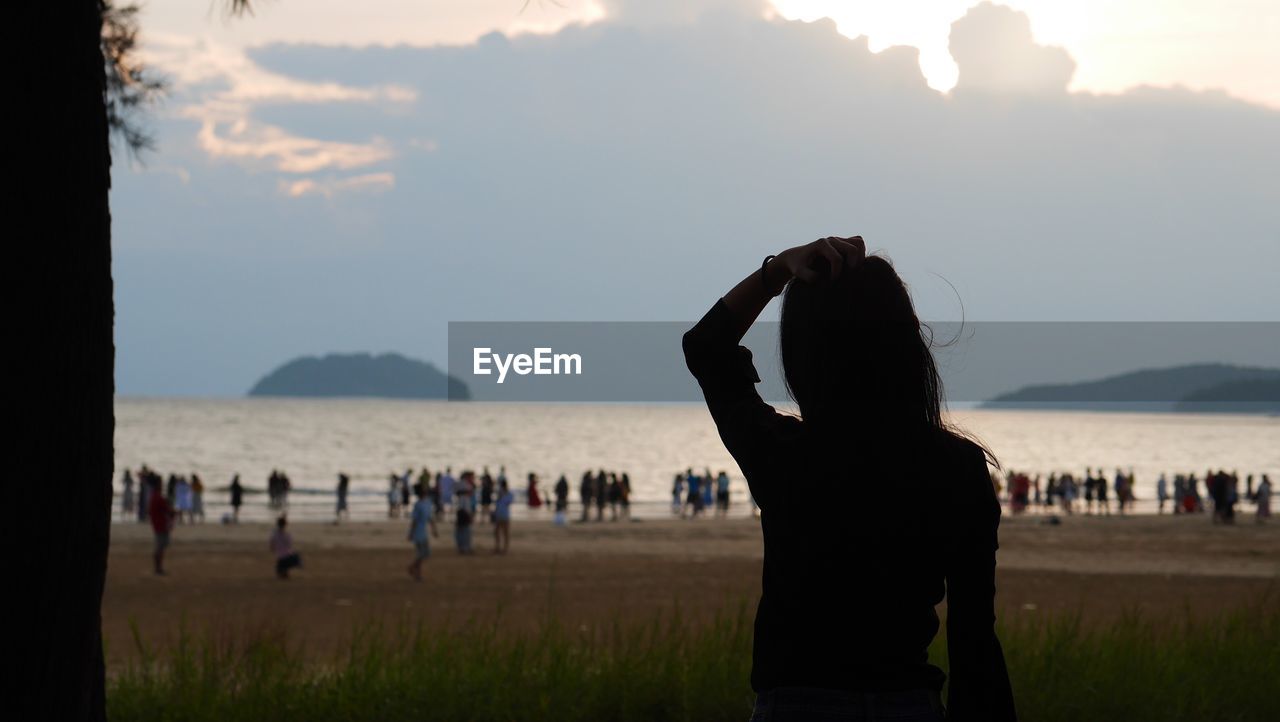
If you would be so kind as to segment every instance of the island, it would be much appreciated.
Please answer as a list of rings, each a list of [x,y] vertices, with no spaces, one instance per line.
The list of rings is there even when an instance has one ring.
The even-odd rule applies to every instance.
[[[463,382],[437,369],[433,364],[394,353],[375,355],[367,353],[353,353],[302,357],[291,360],[267,374],[251,388],[248,395],[252,397],[364,397],[402,399],[435,399],[470,400],[470,391]]]
[[[997,396],[982,404],[983,408],[1061,409],[1206,412],[1280,413],[1280,369],[1238,366],[1226,364],[1195,364],[1159,369],[1145,369],[1085,382],[1028,386]]]

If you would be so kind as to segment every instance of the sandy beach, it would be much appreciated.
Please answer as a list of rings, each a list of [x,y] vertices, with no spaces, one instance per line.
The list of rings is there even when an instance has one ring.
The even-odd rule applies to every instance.
[[[476,555],[462,558],[454,550],[450,525],[442,525],[422,584],[411,582],[404,569],[411,557],[403,520],[343,524],[299,523],[290,527],[306,566],[287,581],[276,580],[267,543],[268,525],[182,525],[175,529],[164,578],[150,573],[150,527],[131,523],[114,525],[102,613],[109,665],[116,666],[138,654],[130,626],[135,622],[148,644],[167,644],[183,624],[190,629],[283,628],[310,650],[333,651],[363,623],[496,624],[503,630],[533,629],[553,612],[561,621],[584,627],[651,618],[655,612],[679,606],[683,615],[703,616],[737,603],[755,605],[763,549],[758,522],[748,519],[570,524],[560,529],[547,521],[514,524],[511,554],[494,557],[487,525],[476,527]],[[1205,514],[1192,517],[1067,518],[1060,526],[1046,526],[1039,517],[1006,518],[1002,524],[997,605],[1003,620],[1079,610],[1086,622],[1107,621],[1126,611],[1173,618],[1251,605],[1280,603],[1280,525],[1256,526],[1248,515],[1235,526],[1213,526]]]

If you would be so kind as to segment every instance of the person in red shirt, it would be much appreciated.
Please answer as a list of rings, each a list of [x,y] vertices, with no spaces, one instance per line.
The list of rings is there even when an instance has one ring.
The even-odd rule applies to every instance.
[[[164,555],[170,541],[170,534],[173,524],[174,511],[167,498],[157,484],[154,484],[150,495],[149,516],[153,530],[155,542],[153,557],[155,574],[163,576],[165,572],[163,568]]]

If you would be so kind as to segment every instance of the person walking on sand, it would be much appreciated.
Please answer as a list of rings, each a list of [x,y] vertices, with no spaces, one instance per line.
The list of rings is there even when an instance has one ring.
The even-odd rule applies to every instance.
[[[1165,473],[1162,472],[1158,478],[1157,483],[1156,492],[1158,503],[1158,514],[1163,514],[1165,510],[1165,506],[1169,496],[1168,482]]]
[[[684,473],[677,473],[673,479],[671,511],[673,516],[683,516],[683,497],[685,478]]]
[[[688,490],[685,508],[687,509],[689,518],[697,518],[701,509],[701,494],[699,489],[700,479],[694,474],[691,468],[686,472],[687,491]],[[682,519],[686,516],[684,511],[681,512]]]
[[[543,505],[543,501],[540,493],[538,489],[538,476],[534,473],[527,474],[527,504],[529,508],[540,509]]]
[[[440,481],[441,514],[451,508],[454,503],[456,480],[451,471],[451,467],[447,467]]]
[[[401,500],[399,491],[400,477],[393,472],[388,475],[388,485],[386,495],[388,506],[388,519],[395,518],[400,515],[400,508]]]
[[[442,480],[442,476],[441,472],[437,471],[434,478],[434,483],[430,488],[430,496],[437,520],[443,518],[443,505],[441,488]]]
[[[554,523],[558,526],[563,526],[566,522],[569,492],[569,486],[566,475],[561,474],[554,487],[555,510]],[[505,483],[505,477],[501,480]]]
[[[143,523],[148,521],[149,512],[150,494],[155,482],[155,474],[144,464],[139,471],[137,483],[138,489],[135,510],[137,523]]]
[[[728,516],[730,501],[729,491],[730,483],[729,477],[725,471],[721,469],[716,478],[716,516],[723,518]]]
[[[174,505],[176,513],[176,519],[178,523],[188,523],[192,521],[192,513],[193,505],[191,485],[186,476],[182,476],[177,478],[175,485],[174,501]]]
[[[275,570],[278,578],[284,580],[289,578],[289,571],[294,568],[298,568],[302,565],[300,556],[294,549],[291,535],[287,530],[287,517],[282,514],[277,520],[275,529],[269,540],[269,548],[276,558]]]
[[[1255,522],[1261,524],[1271,517],[1272,484],[1267,474],[1263,474],[1259,484],[1254,494],[1254,499],[1256,506]]]
[[[1107,482],[1105,473],[1100,466],[1097,475],[1094,479],[1095,491],[1098,503],[1098,513],[1110,516],[1111,512]]]
[[[610,520],[616,522],[618,519],[618,511],[621,500],[621,485],[616,473],[611,471],[607,488],[607,494],[610,513]]]
[[[126,519],[130,517],[134,511],[134,479],[130,470],[126,468],[123,473],[122,478],[122,496],[121,507],[122,517]]]
[[[238,523],[240,510],[243,503],[244,488],[240,480],[240,474],[234,474],[229,487],[230,499],[230,505],[232,509],[232,519],[233,523]]]
[[[495,554],[504,554],[509,550],[510,540],[511,507],[514,497],[505,479],[498,483],[495,501],[494,518],[494,524]]]
[[[630,478],[627,472],[623,472],[620,476],[620,497],[621,517],[626,520],[630,521],[630,514],[631,494],[632,492]]]
[[[337,524],[345,518],[349,518],[348,499],[350,477],[343,472],[339,472],[337,479],[337,485],[335,491],[336,500],[335,505],[335,515],[334,524]]]
[[[166,495],[160,489],[159,476],[153,478],[153,484],[149,494],[149,505],[148,514],[153,531],[154,541],[153,559],[154,573],[160,576],[166,575],[164,568],[164,559],[166,551],[170,543],[170,535],[174,525],[174,510]]]
[[[583,473],[579,488],[580,502],[582,507],[581,522],[585,522],[589,520],[589,515],[593,502],[595,482],[591,471],[588,470]]]
[[[472,553],[472,525],[474,521],[474,497],[472,491],[474,487],[472,481],[475,473],[465,470],[461,475],[460,481],[455,496],[455,524],[454,533],[456,546],[459,554],[468,555]]]
[[[204,486],[198,474],[193,473],[191,479],[191,499],[192,503],[191,514],[191,518],[193,522],[197,521],[201,523],[205,522],[205,516],[203,500]]]
[[[721,299],[683,338],[684,360],[701,389],[723,444],[739,465],[761,510],[764,553],[762,592],[756,613],[750,682],[757,696],[753,719],[774,722],[823,719],[1013,722],[1017,716],[1005,660],[993,626],[997,530],[1002,511],[987,469],[992,455],[943,419],[942,386],[929,345],[904,283],[886,258],[867,257],[861,237],[823,239],[770,256]],[[741,340],[766,305],[785,289],[778,334],[783,374],[800,414],[782,414],[764,402],[754,387],[760,379]],[[928,649],[940,625],[935,606],[947,600],[948,712],[940,696],[946,675],[929,661]],[[908,488],[914,499],[911,515],[885,514]],[[913,460],[909,478],[894,482],[904,457]],[[868,593],[847,594],[850,586]]]
[[[604,515],[604,510],[608,501],[608,477],[604,469],[600,469],[595,479],[594,497],[596,505],[596,521],[599,522],[603,521]]]
[[[1117,468],[1114,478],[1113,487],[1118,507],[1118,513],[1123,516],[1126,510],[1127,484],[1127,477],[1121,470]],[[1105,477],[1103,477],[1103,487],[1105,491]]]
[[[420,483],[415,488],[417,499],[412,509],[408,534],[408,540],[415,546],[415,557],[408,567],[409,576],[419,583],[422,579],[421,568],[423,563],[430,555],[428,531],[432,537],[438,538],[438,531],[435,521],[435,516],[432,503],[426,486]]]
[[[412,490],[416,498],[416,494],[417,486],[421,486],[422,488],[427,490],[428,498],[432,495],[431,487],[432,481],[432,475],[428,468],[424,466],[417,476],[417,480]],[[433,498],[433,508],[436,503]]]
[[[493,477],[489,472],[488,468],[484,466],[480,481],[480,522],[483,523],[490,518],[494,499],[495,485],[495,481]]]

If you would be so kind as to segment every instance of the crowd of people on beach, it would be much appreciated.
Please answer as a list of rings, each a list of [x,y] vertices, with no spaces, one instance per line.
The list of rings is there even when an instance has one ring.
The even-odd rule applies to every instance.
[[[408,540],[415,545],[415,557],[408,570],[411,577],[420,581],[422,565],[430,553],[430,538],[439,538],[438,525],[447,519],[452,523],[454,544],[460,555],[474,554],[474,526],[489,525],[493,531],[495,554],[506,554],[510,547],[511,512],[516,498],[504,466],[494,475],[484,466],[479,474],[469,468],[455,475],[451,467],[433,473],[425,467],[387,475],[387,518],[409,518]],[[155,572],[163,575],[163,557],[175,524],[204,522],[203,484],[197,474],[186,476],[171,474],[166,487],[162,476],[145,465],[138,469],[136,487],[134,473],[127,468],[122,475],[122,511],[127,517],[151,523],[156,539]],[[631,483],[629,473],[603,470],[584,472],[579,490],[583,511],[579,521],[604,521],[606,508],[611,521],[630,519]],[[288,474],[274,468],[266,479],[267,507],[278,515],[268,545],[276,560],[276,575],[287,580],[290,570],[301,567],[301,557],[294,547],[286,515],[293,486]],[[571,484],[563,473],[547,494],[538,475],[530,472],[525,478],[524,503],[531,509],[553,508],[553,523],[567,525]],[[223,524],[238,524],[248,490],[235,473],[226,489],[230,510],[222,518]],[[334,524],[350,519],[351,476],[342,471],[336,478]]]
[[[672,514],[683,518],[696,518],[704,514],[708,508],[714,508],[715,517],[724,517],[728,515],[730,504],[730,480],[728,474],[722,470],[713,477],[709,468],[701,476],[694,473],[693,468],[688,468],[685,472],[676,474],[672,487]],[[752,513],[759,512],[752,498]]]
[[[1010,470],[1003,475],[993,472],[992,479],[998,496],[1005,498],[1011,513],[1017,515],[1032,511],[1070,515],[1080,512],[1086,515],[1111,515],[1113,497],[1117,514],[1122,516],[1131,512],[1135,501],[1135,477],[1131,468],[1128,472],[1117,469],[1110,482],[1101,468],[1096,471],[1091,467],[1078,479],[1070,472],[1049,474],[1042,484],[1042,475]],[[1205,496],[1209,498],[1212,522],[1234,524],[1237,506],[1241,501],[1239,472],[1209,471],[1203,477],[1204,495],[1200,490],[1202,481],[1193,473],[1173,474],[1171,483],[1168,474],[1161,473],[1156,484],[1157,514],[1165,514],[1167,505],[1173,514],[1193,514],[1206,512]],[[1244,500],[1256,505],[1255,522],[1262,523],[1271,517],[1272,482],[1267,474],[1262,474],[1255,488],[1255,474],[1245,476]]]
[[[424,467],[387,475],[387,517],[409,519],[408,537],[416,552],[407,572],[420,581],[423,564],[430,554],[430,539],[439,537],[438,527],[447,520],[452,524],[454,545],[461,556],[474,554],[474,527],[487,524],[493,531],[493,553],[504,554],[510,549],[511,512],[517,498],[503,466],[494,475],[486,466],[478,473],[468,468],[455,475],[451,467],[433,473]],[[1121,516],[1132,513],[1136,489],[1134,471],[1117,469],[1110,479],[1101,467],[1089,467],[1081,476],[1071,472],[1051,472],[1046,476],[1015,470],[991,474],[996,494],[1012,514],[1082,515]],[[154,573],[164,575],[164,558],[174,526],[205,521],[205,487],[198,473],[162,475],[144,464],[135,473],[127,468],[121,476],[121,511],[125,518],[151,524],[155,538]],[[1255,522],[1262,523],[1271,517],[1272,481],[1267,474],[1245,476],[1242,496],[1240,474],[1221,470],[1198,476],[1194,473],[1161,474],[1156,484],[1157,513],[1196,514],[1210,511],[1214,523],[1233,524],[1242,500],[1255,505]],[[671,514],[684,520],[707,516],[728,517],[730,507],[730,476],[722,470],[713,475],[709,468],[698,474],[691,467],[675,475],[671,490]],[[627,471],[584,470],[578,486],[579,523],[630,520],[633,488]],[[289,571],[301,566],[301,557],[294,547],[286,516],[293,484],[284,470],[272,469],[266,480],[267,506],[277,517],[269,542],[279,578],[288,579]],[[530,510],[552,509],[554,525],[569,524],[570,483],[564,474],[545,492],[538,474],[530,473],[525,477],[524,502]],[[344,472],[336,476],[334,524],[350,519],[351,476]],[[223,524],[238,524],[247,491],[236,473],[226,488],[230,510],[222,518]],[[752,514],[759,517],[759,510],[748,493]]]
[[[478,524],[490,524],[494,532],[494,553],[503,554],[509,549],[511,510],[515,497],[503,466],[495,477],[486,466],[478,476],[474,470],[464,470],[455,477],[451,466],[433,475],[425,466],[415,476],[413,468],[388,475],[388,518],[397,518],[406,513],[410,519],[409,536],[417,548],[419,555],[410,571],[411,576],[419,580],[421,564],[428,552],[427,530],[437,537],[436,524],[449,516],[454,526],[454,541],[459,554],[474,554],[473,527]],[[350,477],[342,472],[338,480],[335,524],[347,515],[347,499]],[[538,487],[538,475],[530,473],[527,478],[527,504],[533,508],[542,508],[543,502]],[[410,505],[410,494],[417,500]]]
[[[610,510],[610,521],[628,520],[632,517],[630,512],[632,488],[629,474],[625,472],[619,474],[601,469],[593,475],[592,471],[588,470],[583,473],[579,486],[579,496],[582,509],[580,521],[585,522],[589,520],[593,507],[595,511],[595,522],[603,521],[606,507]],[[567,486],[564,498],[564,507],[567,511]],[[557,496],[557,508],[560,509],[561,500]]]
[[[170,474],[167,479],[157,472],[144,465],[139,468],[136,479],[129,468],[124,471],[122,477],[122,512],[126,518],[135,518],[140,523],[150,523],[154,537],[153,566],[155,574],[165,576],[164,557],[170,542],[170,535],[176,523],[196,523],[204,521],[204,486],[198,474],[192,473],[190,477]]]
[[[134,517],[141,523],[148,521],[152,498],[158,492],[163,496],[172,508],[175,523],[192,523],[201,522],[205,520],[204,501],[205,487],[199,475],[193,472],[190,476],[171,474],[166,478],[143,464],[135,476],[129,468],[124,470],[121,480],[122,493],[121,506],[122,515],[126,518]]]

